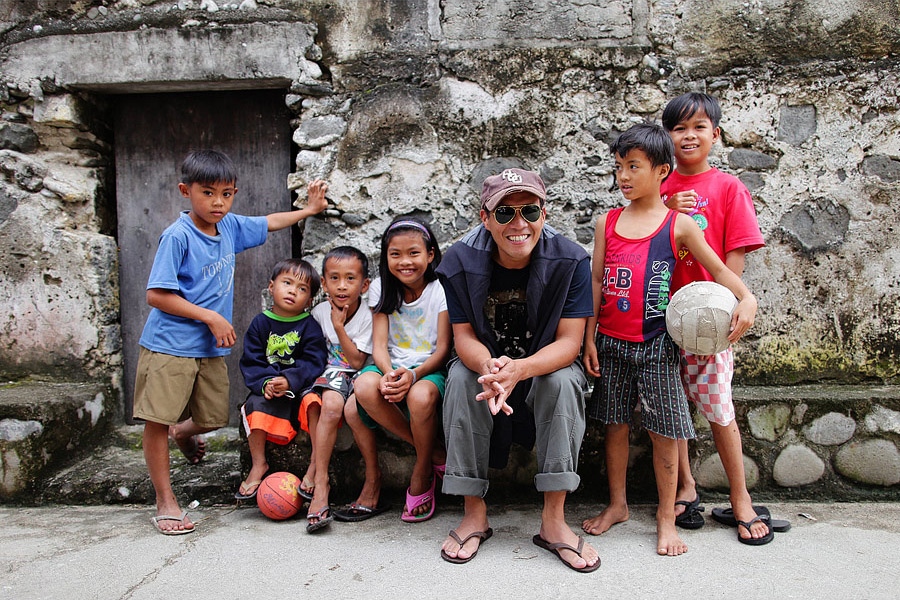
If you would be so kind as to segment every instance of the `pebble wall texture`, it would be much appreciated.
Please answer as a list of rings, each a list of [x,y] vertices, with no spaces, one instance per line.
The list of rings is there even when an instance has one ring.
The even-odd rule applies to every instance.
[[[894,242],[900,208],[900,11],[897,4],[860,0],[809,3],[798,0],[686,0],[474,2],[439,0],[248,0],[228,2],[180,0],[32,0],[0,6],[0,337],[0,375],[13,379],[33,375],[106,380],[118,389],[121,365],[118,291],[110,102],[119,93],[283,87],[294,118],[295,168],[285,185],[300,192],[314,176],[329,179],[330,210],[306,224],[303,250],[315,263],[330,246],[349,242],[376,256],[379,236],[393,215],[408,214],[428,219],[445,247],[475,225],[482,178],[509,165],[538,170],[548,184],[549,222],[590,249],[595,216],[620,204],[607,144],[633,123],[658,118],[667,100],[684,91],[703,90],[718,96],[723,106],[722,139],[711,155],[712,164],[741,178],[752,192],[767,246],[749,256],[744,279],[760,300],[757,323],[737,349],[737,381],[743,385],[809,382],[897,382],[900,347],[900,247]],[[775,403],[750,421],[755,439],[784,444],[776,458],[762,465],[787,486],[813,485],[833,472],[869,485],[896,485],[900,475],[896,431],[856,441],[860,430],[896,421],[896,413],[871,412],[851,418],[839,409],[796,424],[798,405]],[[697,476],[717,477],[715,465],[702,463]]]

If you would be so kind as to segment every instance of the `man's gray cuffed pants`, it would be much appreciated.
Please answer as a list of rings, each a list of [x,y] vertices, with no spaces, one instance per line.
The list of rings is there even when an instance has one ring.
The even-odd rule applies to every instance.
[[[536,445],[538,472],[535,476],[535,485],[538,492],[573,491],[579,486],[580,478],[576,471],[580,448],[585,429],[585,398],[587,383],[580,361],[571,365],[534,379],[525,403],[534,416],[536,431]],[[477,381],[478,375],[457,359],[450,364],[443,404],[443,419],[447,453],[446,473],[442,489],[445,494],[484,497],[489,487],[488,473],[490,441],[494,421],[487,402],[474,399],[484,389]]]

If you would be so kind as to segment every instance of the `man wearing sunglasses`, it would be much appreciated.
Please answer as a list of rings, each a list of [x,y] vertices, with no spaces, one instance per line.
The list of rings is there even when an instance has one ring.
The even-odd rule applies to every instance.
[[[484,498],[488,489],[488,467],[504,468],[512,441],[537,448],[538,472],[534,479],[537,490],[545,495],[541,528],[531,541],[554,554],[572,569],[588,572],[599,568],[599,555],[566,525],[564,507],[567,492],[575,490],[581,480],[575,471],[585,426],[584,399],[587,382],[578,358],[587,317],[592,315],[590,259],[585,251],[546,224],[546,188],[539,174],[521,169],[507,169],[484,180],[481,197],[481,224],[448,249],[437,271],[444,285],[458,358],[450,364],[444,401],[444,428],[448,455],[442,492],[465,496],[465,516],[442,545],[441,556],[451,563],[469,562],[492,534]]]

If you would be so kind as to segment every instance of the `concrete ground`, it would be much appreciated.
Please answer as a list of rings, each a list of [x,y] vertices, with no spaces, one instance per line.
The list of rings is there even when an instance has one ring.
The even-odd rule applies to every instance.
[[[104,600],[127,599],[352,598],[430,599],[599,597],[604,598],[790,598],[895,599],[900,597],[900,503],[809,504],[779,503],[768,505],[775,517],[789,519],[794,527],[764,547],[751,547],[737,543],[735,530],[711,521],[697,531],[680,531],[691,550],[678,558],[656,556],[653,506],[633,506],[631,520],[590,541],[599,551],[603,566],[592,574],[576,573],[530,542],[539,527],[539,506],[495,508],[490,517],[495,533],[470,564],[456,566],[440,559],[441,541],[461,517],[460,505],[450,505],[426,523],[408,524],[399,521],[399,508],[360,524],[336,523],[314,535],[305,533],[305,520],[270,521],[255,508],[201,507],[191,512],[198,531],[184,536],[161,536],[150,526],[151,506],[0,507],[0,597],[21,600],[51,598]],[[573,527],[600,506],[572,504],[567,514]]]

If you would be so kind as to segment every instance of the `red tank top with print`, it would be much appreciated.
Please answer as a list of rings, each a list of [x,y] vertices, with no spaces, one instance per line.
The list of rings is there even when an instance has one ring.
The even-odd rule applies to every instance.
[[[639,342],[650,340],[665,331],[665,310],[669,303],[671,280],[675,265],[676,253],[674,238],[674,220],[677,213],[670,211],[655,232],[642,239],[625,238],[614,231],[622,208],[608,212],[605,231],[606,247],[600,312],[598,318],[598,332],[624,340]]]

